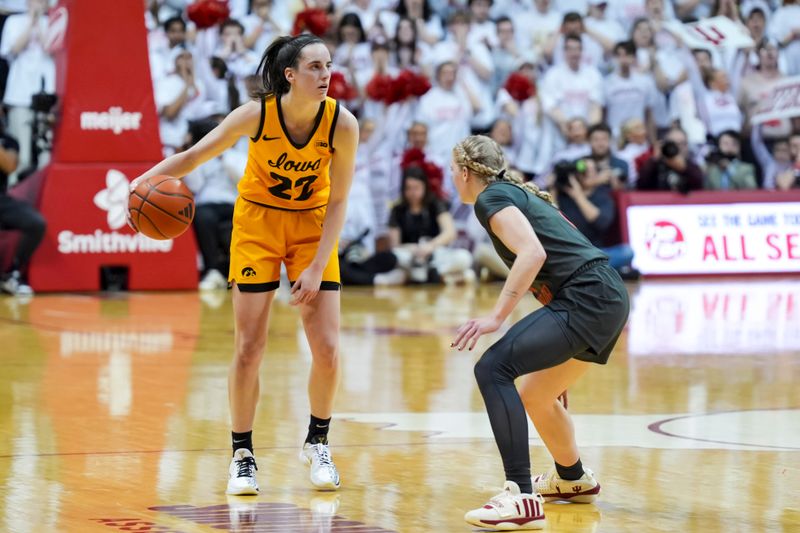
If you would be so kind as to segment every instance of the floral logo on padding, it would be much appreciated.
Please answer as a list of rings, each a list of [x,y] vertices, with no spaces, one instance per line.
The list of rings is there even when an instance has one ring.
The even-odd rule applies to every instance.
[[[106,175],[106,188],[98,192],[94,197],[94,202],[97,207],[107,212],[107,222],[110,229],[115,230],[121,228],[126,225],[129,194],[129,181],[123,173],[114,169],[110,169]]]

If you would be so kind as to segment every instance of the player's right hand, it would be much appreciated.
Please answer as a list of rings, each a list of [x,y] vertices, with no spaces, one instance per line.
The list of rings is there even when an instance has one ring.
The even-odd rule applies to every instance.
[[[129,185],[129,193],[133,193],[139,184],[145,179],[144,175],[141,175],[131,181]]]

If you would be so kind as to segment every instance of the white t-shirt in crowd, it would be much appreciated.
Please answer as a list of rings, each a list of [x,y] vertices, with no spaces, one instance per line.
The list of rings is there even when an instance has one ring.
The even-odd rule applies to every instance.
[[[558,0],[557,2],[553,2],[554,6],[562,15],[570,12],[576,12],[584,16],[588,11],[588,0]]]
[[[0,0],[0,12],[11,13],[24,13],[27,9],[27,0]]]
[[[154,80],[162,78],[169,74],[174,73],[175,67],[175,60],[176,54],[183,49],[189,50],[195,57],[195,51],[192,46],[169,48],[167,42],[150,41],[153,45],[150,50],[149,58],[150,62],[151,75]]]
[[[646,17],[645,0],[608,0],[608,6],[606,10],[606,16],[607,18],[616,20],[624,26],[626,33],[630,31],[636,19]],[[664,4],[671,4],[670,0],[665,0]]]
[[[774,11],[770,19],[769,26],[767,30],[770,35],[782,42],[789,36],[794,29],[800,29],[800,5],[783,6]]]
[[[209,116],[213,111],[214,102],[206,98],[206,88],[200,80],[195,80],[196,90],[191,92],[187,101],[176,116],[170,120],[165,117],[160,116],[160,132],[162,144],[167,147],[180,148],[186,141],[185,136],[188,131],[188,121]],[[178,74],[171,74],[154,82],[156,108],[160,115],[162,110],[176,101],[186,86],[184,81]]]
[[[30,25],[30,16],[26,13],[9,16],[6,20],[0,41],[0,55],[10,63],[4,100],[5,105],[20,107],[30,107],[32,94],[40,92],[44,79],[44,90],[49,93],[55,93],[55,65],[51,57],[43,48],[35,35],[45,35],[47,28],[47,17],[40,17],[28,45],[16,55],[11,55],[11,49],[18,39]]]
[[[522,103],[516,116],[513,120],[513,132],[516,149],[516,165],[519,170],[532,174],[539,174],[543,172],[548,164],[552,150],[551,145],[552,136],[544,135],[543,119],[540,102],[534,98],[530,98]]]
[[[577,72],[572,70],[565,64],[553,66],[545,75],[541,87],[540,96],[544,110],[550,112],[557,107],[567,118],[578,117],[587,119],[592,102],[602,105],[603,101],[602,77],[596,67],[582,66]]]
[[[248,37],[258,27],[263,24],[264,28],[252,47],[253,52],[261,55],[276,37],[283,34],[289,30],[282,28],[278,28],[276,34],[276,28],[268,22],[264,24],[260,17],[254,14],[250,14],[240,20],[245,30],[244,35]]]
[[[792,31],[800,28],[800,5],[789,5],[778,8],[770,18],[768,33],[782,43],[788,38]],[[800,75],[800,40],[796,39],[787,44],[782,51],[785,64],[785,74],[789,76]]]
[[[606,18],[600,19],[589,17],[584,18],[584,23],[587,29],[600,34],[615,43],[626,40],[628,36],[624,27],[616,20],[607,16]]]
[[[743,123],[743,115],[733,95],[729,93],[723,93],[719,91],[707,91],[704,95],[703,102],[705,109],[701,111],[709,133],[715,136],[726,130],[740,131]]]
[[[493,0],[490,10],[490,16],[492,19],[496,19],[501,16],[511,16],[515,17],[525,12],[534,10],[534,4],[533,0]]]
[[[512,18],[516,40],[520,50],[534,50],[538,56],[542,48],[552,35],[559,31],[563,16],[558,11],[552,10],[546,14],[542,14],[536,10],[531,10],[519,14],[515,14]]]
[[[234,204],[238,196],[237,183],[229,175],[225,163],[227,153],[208,161],[185,176],[184,181],[193,193],[195,202],[198,205],[221,203],[222,204]],[[245,168],[241,168],[241,172],[236,172],[240,178],[243,174]]]
[[[482,23],[471,23],[468,39],[468,43],[476,42],[493,47],[498,44],[496,26],[494,22],[490,20],[488,20]]]
[[[374,160],[372,147],[362,142],[358,148],[356,153],[354,170],[351,188],[349,193],[344,225],[341,232],[340,240],[352,242],[368,231],[372,234],[363,239],[362,244],[366,246],[370,256],[374,251],[375,231],[380,224],[375,212],[375,203],[371,188],[372,172],[371,164]],[[380,199],[388,204],[388,197]]]
[[[250,0],[228,0],[228,5],[230,9],[230,17],[237,20],[241,21],[244,16],[248,13],[249,3],[250,5]]]
[[[478,113],[474,113],[471,122],[472,127],[481,129],[490,127],[494,119],[494,101],[492,95],[492,86],[494,65],[491,54],[483,44],[478,42],[472,42],[468,47],[471,58],[490,71],[489,79],[484,80],[478,75],[466,58],[462,58],[458,66],[458,79],[463,81],[480,101],[481,109]],[[455,60],[459,56],[458,45],[452,40],[447,40],[437,44],[430,55],[434,62],[440,62],[444,60]]]
[[[367,9],[363,9],[353,3],[348,5],[342,9],[342,16],[353,13],[358,16],[365,34],[369,35],[375,24],[378,20],[378,7],[375,2],[371,2]]]
[[[338,46],[333,54],[332,61],[338,68],[343,69],[351,68],[357,72],[363,69],[368,69],[372,67],[371,48],[369,43],[354,43],[356,44],[344,43]]]
[[[420,99],[416,120],[428,125],[428,151],[438,164],[447,163],[443,168],[448,168],[452,149],[455,145],[466,137],[470,135],[470,124],[473,114],[471,105],[467,96],[461,88],[456,85],[452,91],[447,91],[435,85],[424,95]]]
[[[581,34],[581,40],[583,44],[582,53],[582,64],[600,69],[604,63],[604,51],[601,45],[595,39],[585,34]],[[553,53],[553,64],[558,65],[564,63],[564,36],[560,35],[557,41]]]
[[[645,120],[646,112],[649,109],[653,111],[657,104],[657,100],[660,94],[651,75],[635,72],[631,72],[629,77],[625,78],[615,71],[607,76],[604,83],[606,111],[606,121],[611,128],[615,138],[619,135],[622,125],[628,120],[634,118]]]

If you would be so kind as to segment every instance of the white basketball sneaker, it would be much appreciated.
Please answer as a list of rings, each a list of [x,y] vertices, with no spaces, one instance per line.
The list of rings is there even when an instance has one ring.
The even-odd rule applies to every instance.
[[[255,477],[255,473],[257,469],[256,461],[252,453],[247,448],[241,448],[236,450],[229,467],[229,477],[226,494],[233,495],[256,495],[260,491]]]
[[[544,501],[539,494],[525,494],[521,493],[518,485],[512,481],[506,481],[502,492],[489,500],[483,507],[469,511],[465,515],[465,519],[469,524],[493,531],[511,531],[541,529],[545,528]]]
[[[310,478],[312,485],[321,490],[337,490],[340,486],[340,480],[338,472],[332,460],[328,444],[316,443],[305,443],[300,453],[300,460],[310,465]]]
[[[554,468],[546,474],[537,475],[533,479],[534,490],[540,494],[547,502],[563,500],[563,501],[579,503],[591,503],[596,500],[602,488],[591,470],[584,468],[584,474],[580,479],[572,481],[559,478]]]

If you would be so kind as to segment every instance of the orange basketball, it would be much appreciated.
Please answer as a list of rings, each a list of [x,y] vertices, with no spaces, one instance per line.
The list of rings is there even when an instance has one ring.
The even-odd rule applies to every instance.
[[[130,195],[129,200],[129,210],[132,223],[139,232],[153,239],[160,240],[172,239],[182,234],[191,224],[195,211],[193,194],[182,180],[162,175],[152,177],[142,181]]]

